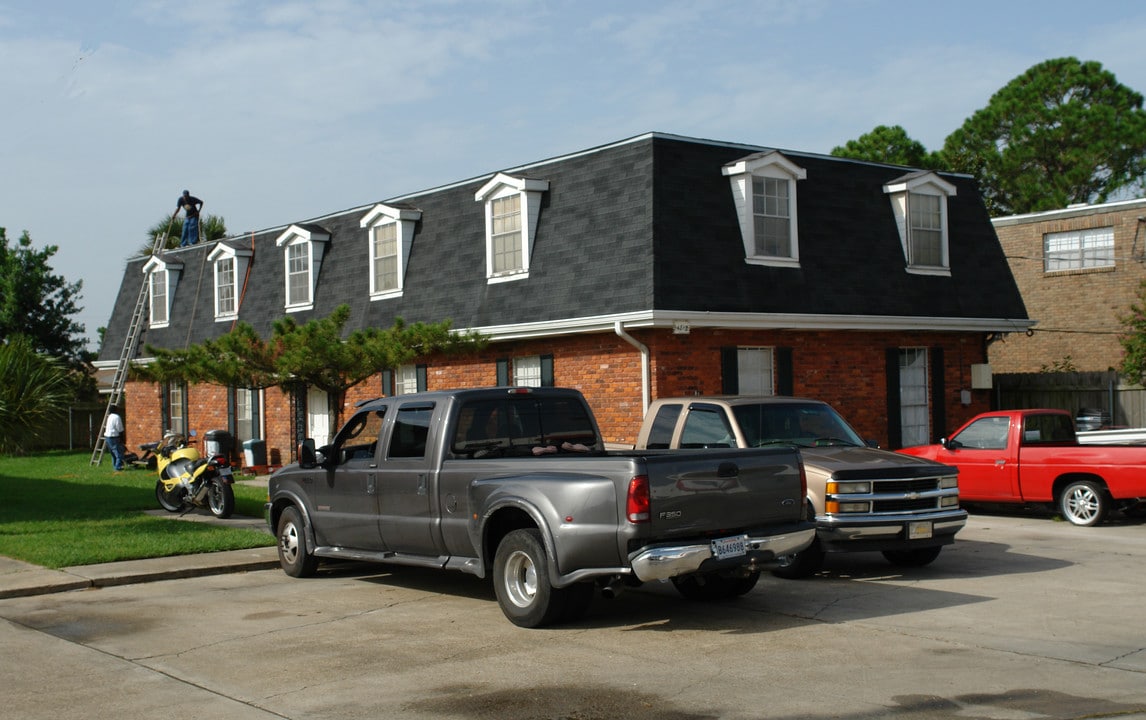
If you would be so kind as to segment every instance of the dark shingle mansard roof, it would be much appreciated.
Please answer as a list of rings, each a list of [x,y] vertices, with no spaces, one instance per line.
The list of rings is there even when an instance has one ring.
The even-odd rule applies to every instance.
[[[950,278],[908,274],[885,184],[902,177],[909,170],[788,151],[783,154],[808,172],[797,185],[800,268],[779,268],[747,265],[729,182],[720,169],[762,148],[650,134],[601,148],[504,171],[509,175],[546,180],[528,280],[488,284],[485,275],[484,207],[473,196],[494,174],[381,203],[420,210],[401,298],[369,301],[367,232],[359,224],[372,205],[309,220],[285,220],[283,226],[225,240],[229,246],[254,250],[239,317],[265,336],[284,311],[284,258],[275,241],[291,223],[330,233],[311,311],[292,314],[300,322],[327,315],[340,303],[351,305],[349,328],[390,325],[397,316],[409,322],[451,319],[455,328],[484,328],[658,311],[1024,320],[1026,312],[974,182],[966,176],[942,174],[959,192],[949,199]],[[141,344],[177,348],[228,332],[233,323],[214,321],[212,262],[206,261],[214,243],[170,252],[166,259],[183,264],[168,328],[144,330]],[[141,281],[144,258],[129,260],[99,360],[118,360]]]

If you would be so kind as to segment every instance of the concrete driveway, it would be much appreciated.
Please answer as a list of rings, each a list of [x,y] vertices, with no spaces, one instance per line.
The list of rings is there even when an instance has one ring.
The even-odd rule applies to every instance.
[[[968,527],[931,567],[902,572],[873,554],[829,557],[826,573],[806,581],[762,580],[757,589],[736,603],[687,603],[667,584],[648,585],[610,602],[597,600],[584,622],[541,631],[516,628],[502,617],[488,583],[455,572],[348,565],[330,568],[315,579],[295,581],[276,568],[0,600],[0,689],[5,717],[34,718],[399,718],[641,720],[800,718],[1146,718],[1146,635],[1142,610],[1146,589],[1146,524],[1134,521],[1082,529],[1041,516],[973,515]]]

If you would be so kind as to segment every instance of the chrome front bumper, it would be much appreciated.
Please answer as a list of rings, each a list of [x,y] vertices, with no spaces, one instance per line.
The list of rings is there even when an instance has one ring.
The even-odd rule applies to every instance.
[[[636,577],[642,581],[660,580],[697,572],[706,561],[713,559],[712,547],[708,542],[693,544],[657,546],[643,549],[630,556],[630,563]],[[747,542],[748,550],[745,555],[724,560],[734,567],[739,559],[741,564],[759,563],[771,563],[780,557],[794,554],[808,547],[815,538],[816,529],[811,528],[775,536],[749,537]]]

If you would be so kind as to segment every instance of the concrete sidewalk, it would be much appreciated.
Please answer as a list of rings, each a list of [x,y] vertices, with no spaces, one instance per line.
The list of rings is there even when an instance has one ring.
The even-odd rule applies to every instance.
[[[55,570],[0,556],[0,599],[53,593],[171,579],[275,568],[279,566],[276,548],[272,547],[147,559],[68,567]],[[268,531],[264,519],[236,516],[222,521],[200,510],[180,516],[156,509],[147,513],[187,521],[208,523]]]

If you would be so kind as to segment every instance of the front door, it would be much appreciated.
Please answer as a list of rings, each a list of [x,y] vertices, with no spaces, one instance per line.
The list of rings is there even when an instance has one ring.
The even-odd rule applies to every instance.
[[[329,443],[331,434],[330,423],[330,413],[329,396],[327,392],[314,387],[309,387],[307,397],[307,437],[314,438],[316,447],[321,447]]]
[[[950,439],[959,445],[954,451],[941,447],[935,459],[942,463],[959,466],[959,498],[968,501],[993,502],[1012,501],[1018,499],[1013,491],[1018,469],[1007,459],[1016,452],[1008,449],[1009,429],[1009,416],[989,416],[977,419]]]
[[[385,550],[379,527],[378,490],[378,448],[385,412],[384,408],[357,413],[342,429],[330,447],[332,467],[324,471],[319,469],[311,479],[312,487],[308,488],[313,504],[318,545],[378,551]]]

